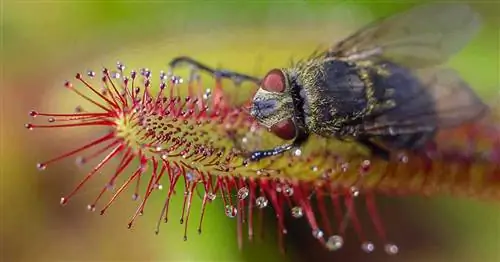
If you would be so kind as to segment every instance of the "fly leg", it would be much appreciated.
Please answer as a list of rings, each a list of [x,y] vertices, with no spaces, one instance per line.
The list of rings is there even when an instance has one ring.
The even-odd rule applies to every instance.
[[[309,136],[304,134],[303,136],[300,136],[295,139],[291,144],[287,144],[281,145],[271,149],[265,150],[261,150],[255,151],[250,153],[249,161],[258,161],[264,158],[281,154],[292,149],[293,148],[299,147],[304,144],[307,140]]]
[[[175,58],[170,61],[169,65],[171,70],[177,67],[181,64],[187,64],[193,66],[199,70],[207,72],[217,78],[228,78],[233,80],[233,81],[241,83],[241,81],[249,81],[254,83],[258,85],[260,84],[260,79],[256,77],[224,69],[214,69],[190,57],[185,56],[181,56]]]

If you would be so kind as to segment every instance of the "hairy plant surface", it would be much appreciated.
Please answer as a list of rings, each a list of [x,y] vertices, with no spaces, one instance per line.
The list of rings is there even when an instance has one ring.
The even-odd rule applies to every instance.
[[[385,233],[383,222],[378,215],[375,198],[376,194],[393,195],[430,195],[447,193],[496,201],[500,196],[500,137],[497,112],[473,124],[452,130],[443,131],[432,145],[419,155],[402,152],[396,154],[387,162],[369,156],[363,149],[354,143],[334,141],[314,136],[305,146],[279,156],[268,158],[258,162],[247,162],[242,152],[271,147],[282,142],[256,123],[246,112],[245,106],[232,103],[228,92],[224,91],[221,80],[216,78],[214,88],[208,90],[195,71],[187,80],[162,71],[156,77],[147,69],[126,72],[124,64],[118,63],[116,70],[103,69],[99,76],[93,71],[76,75],[74,82],[66,82],[65,87],[91,104],[97,111],[87,111],[79,105],[73,113],[44,113],[31,110],[30,115],[35,118],[46,117],[47,124],[27,123],[26,128],[30,129],[104,126],[107,131],[93,140],[61,155],[37,164],[41,171],[58,161],[75,155],[81,165],[95,158],[100,160],[73,190],[61,198],[61,204],[65,204],[108,164],[114,159],[118,160],[118,165],[94,201],[87,206],[90,211],[98,209],[102,215],[127,188],[134,188],[134,198],[141,201],[129,223],[130,228],[138,216],[142,214],[152,193],[165,193],[165,200],[156,229],[158,234],[161,221],[168,221],[170,200],[175,196],[184,198],[181,220],[185,227],[186,241],[191,202],[201,197],[202,207],[198,230],[201,234],[204,210],[218,196],[224,203],[226,216],[237,220],[239,245],[243,243],[244,225],[248,239],[254,238],[254,217],[262,218],[262,211],[267,207],[273,207],[278,223],[280,241],[287,232],[285,217],[304,218],[308,221],[313,236],[330,251],[343,247],[347,224],[351,224],[357,233],[362,249],[371,253],[378,244],[389,254],[397,254],[398,248]],[[354,201],[365,201],[372,225],[361,224],[354,207]],[[369,239],[362,227],[374,227],[379,239]],[[102,197],[110,193],[110,199],[99,206]],[[183,189],[184,194],[174,194]],[[131,167],[134,172],[125,171]]]

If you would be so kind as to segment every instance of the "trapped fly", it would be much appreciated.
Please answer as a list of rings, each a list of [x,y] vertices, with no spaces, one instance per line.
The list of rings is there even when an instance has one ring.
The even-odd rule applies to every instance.
[[[371,23],[345,39],[290,67],[271,69],[263,79],[228,70],[213,69],[189,57],[177,57],[169,63],[172,68],[181,63],[188,63],[203,71],[207,71],[218,77],[252,81],[260,86],[253,98],[250,113],[262,125],[279,137],[291,142],[271,148],[249,153],[249,161],[256,161],[265,157],[277,155],[303,144],[312,133],[324,137],[357,142],[365,146],[374,154],[387,160],[394,150],[418,151],[434,138],[439,129],[455,127],[474,120],[486,113],[488,108],[461,77],[454,71],[442,66],[449,58],[460,51],[479,31],[481,23],[479,15],[466,4],[436,3],[416,6],[409,10]]]

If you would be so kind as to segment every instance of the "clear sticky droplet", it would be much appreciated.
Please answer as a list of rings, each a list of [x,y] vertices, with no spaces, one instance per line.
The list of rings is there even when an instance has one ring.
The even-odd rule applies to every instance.
[[[296,206],[291,209],[291,213],[294,218],[301,218],[303,215],[303,211],[301,207]]]
[[[135,201],[139,199],[139,195],[136,193],[135,192],[132,196],[132,200]]]
[[[342,172],[347,172],[349,168],[349,163],[342,163],[340,168]]]
[[[237,194],[238,198],[238,199],[243,200],[247,198],[249,194],[249,189],[247,187],[243,187],[239,189]]]
[[[296,155],[297,157],[301,156],[302,152],[301,149],[296,149],[296,151],[295,149],[293,153],[295,157]]]
[[[46,169],[47,165],[43,163],[37,163],[37,165],[36,165],[38,170],[42,171]]]
[[[284,195],[289,197],[293,195],[294,191],[293,187],[292,187],[288,185],[284,185],[282,190],[283,194]]]
[[[121,76],[120,72],[114,71],[112,71],[110,76],[112,77],[110,78],[119,79]]]
[[[167,75],[162,69],[159,74],[160,80],[166,80],[167,79]]]
[[[359,196],[360,192],[359,188],[358,188],[354,186],[353,185],[350,189],[352,196],[357,197]]]
[[[115,190],[114,189],[114,184],[109,183],[107,184],[106,185],[106,190],[111,191]]]
[[[86,162],[86,161],[85,157],[81,156],[80,156],[75,159],[75,163],[77,166],[81,166],[85,164]]]
[[[115,64],[117,65],[117,69],[121,71],[124,71],[126,67],[125,66],[124,64],[119,61]]]
[[[216,199],[216,194],[209,192],[211,193],[207,193],[207,199],[210,201],[212,201]]]
[[[333,235],[329,237],[326,243],[326,246],[328,250],[333,251],[339,250],[343,246],[344,242],[343,237],[338,235]]]
[[[363,243],[362,243],[361,247],[364,252],[369,253],[373,252],[375,248],[374,244],[372,242],[368,241]]]
[[[399,251],[399,249],[397,245],[390,243],[389,243],[384,246],[384,249],[387,254],[394,255],[398,253]]]
[[[172,76],[171,79],[172,83],[175,84],[182,84],[184,81],[181,77],[177,76]]]
[[[409,159],[407,155],[402,153],[398,155],[398,158],[401,163],[408,163]]]
[[[186,171],[186,178],[189,182],[193,181],[195,176],[194,175],[193,173],[188,171],[187,173]]]
[[[258,208],[264,208],[268,205],[268,201],[265,197],[261,196],[256,198],[255,203]]]
[[[322,231],[319,229],[314,229],[312,233],[315,238],[318,239],[322,238],[324,235],[323,231]]]
[[[225,208],[225,212],[226,216],[228,216],[230,218],[234,218],[237,214],[238,211],[237,210],[234,206],[230,205],[226,205]]]
[[[95,205],[91,204],[90,204],[88,205],[87,206],[87,210],[93,212],[96,210]]]
[[[371,166],[371,164],[370,160],[364,160],[361,164],[361,168],[360,168],[362,173],[365,173],[369,171]]]

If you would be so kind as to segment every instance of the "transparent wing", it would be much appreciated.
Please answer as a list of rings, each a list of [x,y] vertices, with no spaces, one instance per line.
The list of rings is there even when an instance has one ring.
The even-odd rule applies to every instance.
[[[396,107],[380,114],[372,119],[368,120],[363,123],[363,133],[374,135],[393,135],[414,133],[424,131],[431,131],[440,128],[450,128],[458,126],[462,124],[476,120],[486,114],[489,110],[486,104],[477,96],[466,82],[462,80],[456,72],[450,69],[428,69],[420,71],[419,76],[420,84],[426,87],[415,89],[424,91],[408,95],[408,99],[400,98]],[[404,92],[408,90],[403,87],[399,92]]]
[[[450,56],[460,51],[479,30],[481,23],[480,16],[466,4],[452,3],[432,3],[418,6],[406,11],[372,23],[332,47],[327,53],[327,57],[338,57],[350,60],[363,60],[378,57],[412,68],[420,68],[444,63]]]

